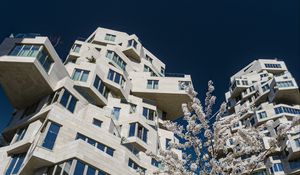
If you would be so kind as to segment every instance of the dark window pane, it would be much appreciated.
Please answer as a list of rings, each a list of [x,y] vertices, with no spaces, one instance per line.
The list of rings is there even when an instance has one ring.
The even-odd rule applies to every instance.
[[[96,141],[92,139],[88,138],[88,143],[94,146],[96,145]]]
[[[68,107],[68,110],[73,113],[74,111],[78,100],[73,96],[72,97]]]
[[[44,147],[52,150],[54,146],[58,133],[60,129],[60,126],[58,124],[52,123],[51,124],[48,131],[46,136],[45,138],[42,146]]]
[[[74,175],[83,175],[85,166],[85,164],[78,160],[74,171]]]
[[[86,136],[83,135],[79,133],[77,133],[76,140],[79,139],[83,140],[84,142],[86,140]]]
[[[129,136],[134,136],[135,134],[135,123],[131,123],[130,125]]]
[[[101,143],[98,143],[97,148],[101,150],[102,151],[104,151],[105,147],[106,146]]]
[[[13,157],[7,170],[5,174],[6,175],[10,175],[17,161],[17,157]]]
[[[90,166],[89,166],[87,171],[87,175],[95,175],[96,171],[96,169]]]
[[[61,99],[60,102],[64,107],[66,107],[70,96],[71,94],[66,90],[65,90]]]
[[[114,149],[113,149],[109,147],[107,147],[107,154],[111,155],[112,157],[114,153]]]

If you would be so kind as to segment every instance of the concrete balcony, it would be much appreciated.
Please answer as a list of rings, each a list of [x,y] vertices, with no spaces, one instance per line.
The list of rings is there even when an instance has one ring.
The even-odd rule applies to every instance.
[[[88,63],[83,63],[80,65],[70,63],[67,65],[67,69],[73,80],[74,84],[74,89],[75,89],[89,102],[98,106],[105,106],[107,103],[107,99],[109,91],[107,87],[104,84],[103,79],[105,79],[104,74],[101,70],[97,68],[96,64]]]
[[[271,82],[271,87],[273,87],[269,95],[269,99],[278,103],[295,104],[300,104],[300,95],[299,88],[296,82],[293,78],[287,79],[283,79],[280,77],[275,77],[272,83]]]
[[[147,149],[148,148],[147,143],[144,142],[141,138],[134,136],[126,138],[125,142],[124,140],[123,143],[124,145],[129,144],[133,145],[136,148],[140,151],[145,152]]]
[[[127,47],[124,47],[123,52],[126,56],[139,62],[140,62],[141,58],[141,56],[140,58],[142,46],[138,39],[135,35],[131,35],[133,36],[130,36],[127,43],[125,43],[125,46]]]
[[[152,100],[156,102],[157,108],[166,113],[166,116],[163,117],[163,120],[167,119],[172,120],[176,119],[182,115],[181,107],[182,103],[187,103],[191,100],[187,93],[180,86],[181,83],[184,82],[192,83],[190,75],[182,75],[182,77],[151,77],[149,72],[145,72],[144,74],[139,73],[137,74],[131,74],[132,78],[132,91],[133,95],[146,99]],[[154,84],[150,83],[154,82]]]
[[[61,61],[47,37],[37,37],[35,38],[8,38],[4,40],[0,47],[0,82],[11,103],[15,108],[20,109],[35,103],[43,97],[51,93],[60,79],[67,76],[67,73]]]
[[[289,138],[290,147],[288,147],[288,153],[289,151],[288,158],[286,159],[290,160],[293,160],[299,158],[300,156],[300,148],[297,144],[295,139],[291,138]],[[298,137],[297,139],[299,139]]]
[[[248,81],[243,79],[244,80],[240,79],[235,79],[232,84],[230,88],[231,96],[232,97],[234,97],[240,94],[244,91],[249,87],[249,85]]]

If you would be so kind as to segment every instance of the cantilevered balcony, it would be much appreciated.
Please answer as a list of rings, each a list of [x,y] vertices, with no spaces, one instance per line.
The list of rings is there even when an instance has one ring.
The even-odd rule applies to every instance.
[[[293,78],[284,79],[276,76],[271,84],[271,89],[272,89],[269,95],[269,99],[272,101],[278,102],[279,103],[296,104],[300,104],[300,94],[297,83],[296,82]]]
[[[230,88],[231,96],[234,97],[238,95],[248,88],[249,86],[248,80],[236,79],[235,79],[232,84]]]
[[[181,75],[181,77],[177,76],[171,77],[152,77],[149,72],[141,74],[141,73],[136,74],[132,74],[132,91],[133,95],[146,99],[156,101],[157,108],[163,111],[166,115],[163,119],[167,119],[174,120],[182,115],[181,107],[182,103],[187,103],[191,100],[188,95],[185,91],[181,86],[182,83],[189,84],[191,83],[191,77],[188,75]]]
[[[123,49],[123,53],[128,57],[134,59],[138,61],[140,61],[140,51],[142,47],[140,43],[139,43],[137,38],[133,37],[134,38],[129,39],[127,45],[126,43],[126,47]]]
[[[12,105],[18,109],[31,105],[52,92],[55,87],[57,82],[64,77],[68,75],[61,61],[47,37],[37,37],[35,38],[6,38],[0,47],[0,82]]]
[[[103,74],[99,69],[95,69],[97,68],[96,64],[86,63],[79,65],[71,63],[67,64],[67,68],[71,76],[71,78],[74,82],[74,88],[89,102],[98,106],[103,106],[107,104],[107,99],[109,91],[107,87],[105,85],[103,81],[104,77],[103,78]]]
[[[300,140],[299,136],[298,138],[294,138],[292,137],[290,138],[289,139],[290,147],[288,147],[288,152],[289,152],[288,156],[288,160],[293,160],[299,158],[300,154]]]

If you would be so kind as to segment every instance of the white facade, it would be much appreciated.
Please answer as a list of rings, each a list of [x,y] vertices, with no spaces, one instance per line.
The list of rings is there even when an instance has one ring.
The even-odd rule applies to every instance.
[[[269,140],[277,135],[277,128],[279,124],[292,122],[293,118],[300,117],[300,97],[299,88],[295,80],[287,68],[284,62],[274,59],[260,59],[254,61],[230,78],[231,84],[229,91],[225,95],[228,106],[228,117],[233,115],[238,117],[227,132],[231,132],[230,136],[241,128],[254,127],[258,128],[270,120],[273,120],[275,124],[269,127],[265,127],[259,131],[263,136],[263,149],[266,150],[270,149]],[[287,136],[283,142],[283,145],[276,147],[275,152],[270,152],[263,161],[259,163],[257,168],[252,173],[256,175],[265,175],[270,174],[274,175],[293,174],[300,174],[300,127],[299,125],[288,132]],[[228,139],[226,143],[229,149],[235,147],[235,141],[232,139]],[[244,155],[236,157],[246,161],[251,159],[251,155],[244,154]]]
[[[2,145],[0,149],[0,174],[48,175],[57,174],[76,174],[101,175],[105,174],[116,175],[137,174],[137,169],[141,169],[147,174],[151,174],[160,165],[145,154],[147,150],[157,153],[159,148],[167,149],[168,142],[178,142],[174,135],[162,127],[162,120],[173,120],[181,116],[181,104],[190,100],[185,91],[181,89],[181,83],[192,83],[190,75],[170,74],[165,73],[165,64],[144,47],[136,35],[130,35],[126,33],[103,28],[99,28],[85,41],[76,40],[63,64],[47,37],[37,37],[6,38],[0,46],[0,81],[3,88],[15,110],[12,116],[12,120],[2,134],[3,138]]]

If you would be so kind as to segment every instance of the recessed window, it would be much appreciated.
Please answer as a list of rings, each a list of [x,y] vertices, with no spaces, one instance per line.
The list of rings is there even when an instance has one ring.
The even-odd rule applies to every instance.
[[[135,162],[131,159],[129,157],[128,165],[129,167],[135,170],[140,169],[144,172],[146,171],[146,169],[140,166]]]
[[[147,108],[143,107],[143,115],[146,119],[154,121],[152,120],[154,120],[155,112],[154,110]]]
[[[116,38],[116,35],[108,34],[105,35],[105,40],[114,42]]]
[[[78,53],[79,53],[81,46],[80,44],[74,44],[72,47],[72,51]]]
[[[148,80],[147,83],[147,89],[158,89],[159,83],[158,85],[159,81],[157,80]]]
[[[10,163],[6,171],[5,175],[19,174],[18,173],[23,163],[24,159],[26,155],[26,153],[22,153],[24,154],[19,154],[13,155],[10,161]]]
[[[108,89],[104,84],[104,83],[100,78],[98,75],[96,75],[93,85],[100,93],[101,94],[102,94],[107,100],[109,91]]]
[[[117,107],[114,107],[113,110],[113,115],[116,120],[118,120],[119,119],[120,113],[121,108]]]
[[[36,57],[39,62],[46,72],[49,73],[49,71],[51,67],[54,62],[53,60],[43,45],[27,45],[24,44],[20,45],[16,45],[9,54],[9,55],[13,56],[28,57]]]
[[[77,81],[79,81],[86,82],[88,78],[89,72],[89,71],[81,69],[78,69],[76,68],[73,73],[72,78],[72,80]]]
[[[161,67],[161,74],[164,75],[165,75],[165,68]]]
[[[132,39],[128,41],[128,43],[127,47],[131,47],[131,46],[135,48],[136,50],[137,48],[138,43],[133,39]]]
[[[23,128],[22,128],[18,130],[18,133],[17,131],[15,138],[16,136],[15,141],[16,142],[17,142],[23,139],[26,133],[27,129],[27,127]]]
[[[146,65],[144,65],[144,72],[150,72],[151,74],[151,76],[157,76],[155,72],[148,66]]]
[[[100,120],[94,118],[93,120],[93,124],[96,126],[101,127],[103,122]]]
[[[130,137],[134,136],[139,138],[145,142],[147,143],[148,133],[148,129],[147,129],[140,124],[138,123],[130,123],[129,133],[129,137]]]
[[[150,56],[146,54],[145,59],[151,63],[153,62],[153,60]]]
[[[281,68],[281,65],[279,64],[265,64],[265,67],[268,68]]]
[[[122,88],[124,88],[125,82],[125,80],[122,75],[110,69],[108,75],[108,79],[120,85],[121,85]]]
[[[125,71],[126,69],[126,67],[127,63],[116,53],[114,51],[108,50],[106,56],[108,58],[117,64],[121,69]]]
[[[73,96],[68,90],[64,89],[64,91],[62,97],[60,101],[60,104],[64,106],[66,108],[71,112],[73,113],[75,109],[78,99]]]
[[[42,146],[45,148],[52,150],[56,141],[61,126],[55,123],[51,122],[48,123],[49,126],[48,130],[43,142]]]
[[[115,149],[114,149],[99,142],[95,141],[95,140],[85,136],[85,135],[79,133],[78,132],[75,140],[79,140],[78,139],[82,140],[91,145],[97,148],[101,151],[106,153],[107,154],[111,156],[113,156]]]
[[[267,114],[264,110],[263,112],[258,113],[258,116],[260,119],[267,118]]]
[[[291,81],[280,81],[282,82],[278,82],[276,83],[279,88],[286,87],[290,87],[294,86],[293,82]]]

